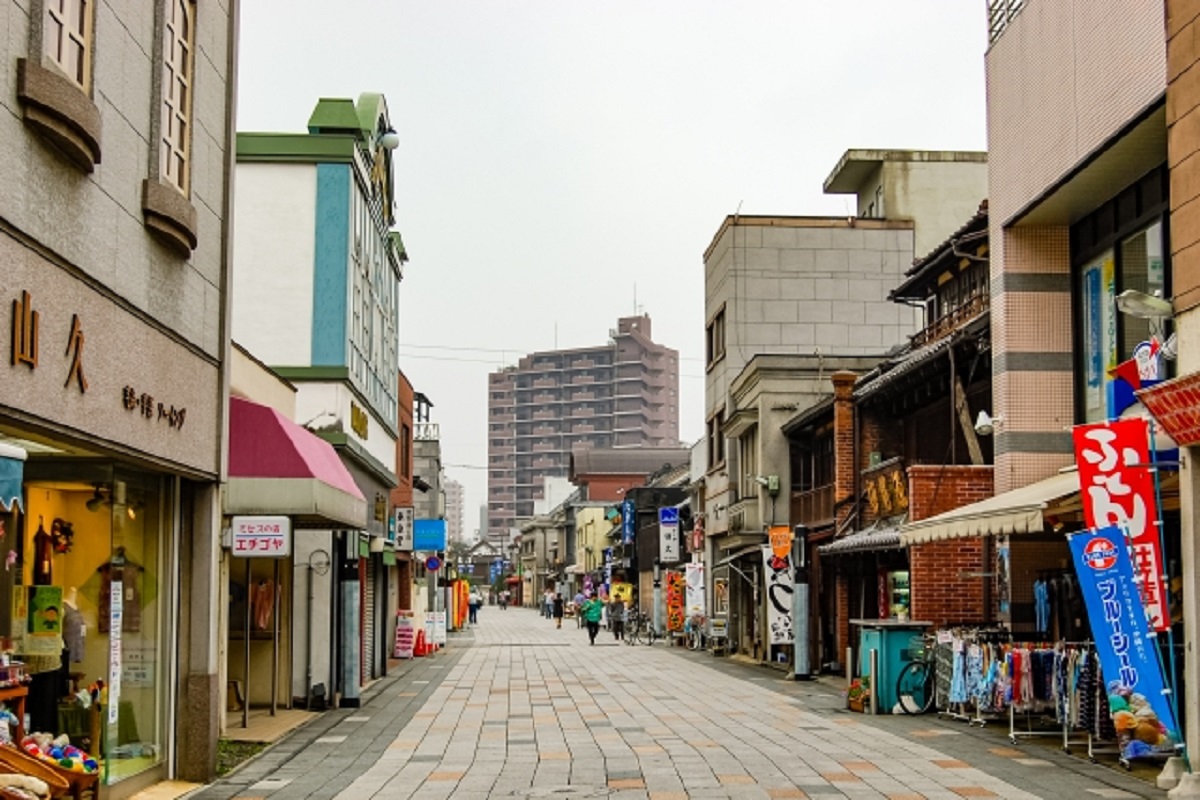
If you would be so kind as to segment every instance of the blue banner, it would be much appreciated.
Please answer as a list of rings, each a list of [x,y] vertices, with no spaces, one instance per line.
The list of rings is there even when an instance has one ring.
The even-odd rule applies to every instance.
[[[1069,539],[1077,573],[1084,598],[1122,756],[1127,759],[1143,757],[1173,750],[1178,739],[1178,728],[1168,696],[1155,641],[1148,636],[1148,626],[1124,536],[1117,526],[1072,534]]]
[[[446,528],[446,522],[442,519],[416,519],[414,523],[414,539],[413,548],[417,551],[441,551],[447,548]]]
[[[635,506],[632,500],[626,499],[622,505],[622,544],[628,545],[633,543],[635,538],[635,521],[636,515]]]

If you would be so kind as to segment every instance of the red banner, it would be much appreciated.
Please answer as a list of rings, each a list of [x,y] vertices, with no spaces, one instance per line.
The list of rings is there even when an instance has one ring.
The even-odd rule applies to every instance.
[[[666,595],[667,617],[667,630],[671,632],[682,632],[684,627],[684,612],[686,584],[683,572],[668,571],[664,574],[667,591]]]
[[[1135,572],[1140,580],[1141,594],[1150,626],[1157,630],[1166,630],[1169,624],[1166,612],[1161,551],[1157,526],[1158,513],[1153,476],[1149,468],[1148,425],[1146,419],[1130,419],[1075,427],[1073,433],[1086,524],[1090,528],[1099,529],[1117,525],[1128,537]]]

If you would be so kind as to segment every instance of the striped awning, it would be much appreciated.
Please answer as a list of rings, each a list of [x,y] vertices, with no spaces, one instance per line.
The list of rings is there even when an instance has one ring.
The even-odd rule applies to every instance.
[[[23,512],[23,470],[27,454],[24,449],[0,442],[0,510],[11,511],[14,506]]]

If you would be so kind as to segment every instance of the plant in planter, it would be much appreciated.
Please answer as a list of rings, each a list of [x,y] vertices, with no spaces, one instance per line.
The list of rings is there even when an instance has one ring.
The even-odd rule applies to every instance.
[[[870,686],[868,677],[853,679],[846,692],[846,696],[849,708],[852,710],[860,712],[864,710],[866,701],[869,694]]]

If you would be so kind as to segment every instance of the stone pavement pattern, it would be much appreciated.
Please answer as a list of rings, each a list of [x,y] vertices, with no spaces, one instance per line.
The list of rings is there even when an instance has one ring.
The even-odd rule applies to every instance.
[[[1165,796],[1143,782],[1047,749],[1015,749],[995,733],[969,732],[931,718],[866,717],[842,712],[840,698],[825,687],[785,681],[779,673],[672,648],[619,645],[603,630],[594,648],[572,623],[559,630],[530,610],[485,608],[478,625],[437,656],[412,662],[399,677],[385,679],[361,709],[330,712],[230,777],[192,796],[195,800],[322,798],[491,798],[495,797],[618,798],[780,798],[829,797],[949,800],[966,797],[1033,798],[1124,798]]]

